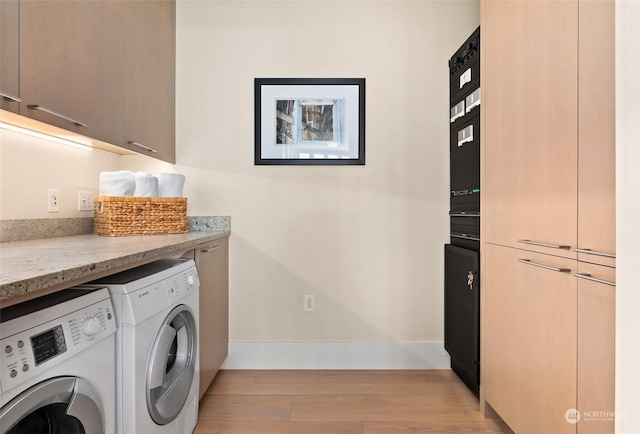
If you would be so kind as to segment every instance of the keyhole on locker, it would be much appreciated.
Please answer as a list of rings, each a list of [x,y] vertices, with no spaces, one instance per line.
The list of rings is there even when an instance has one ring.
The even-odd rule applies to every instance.
[[[473,288],[474,275],[473,271],[469,271],[467,277],[467,285],[468,285],[470,290],[474,289]]]

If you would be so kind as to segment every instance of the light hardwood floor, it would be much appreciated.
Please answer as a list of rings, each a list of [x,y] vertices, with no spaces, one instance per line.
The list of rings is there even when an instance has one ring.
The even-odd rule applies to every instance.
[[[235,433],[340,434],[448,433],[512,433],[505,424],[496,420],[484,419],[479,413],[477,399],[450,370],[370,371],[288,371],[220,371],[200,402],[199,421],[193,434]]]

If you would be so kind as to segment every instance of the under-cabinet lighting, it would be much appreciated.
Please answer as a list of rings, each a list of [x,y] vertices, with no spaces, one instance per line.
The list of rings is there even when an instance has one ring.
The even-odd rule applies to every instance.
[[[0,122],[0,128],[20,133],[34,137],[43,139],[66,145],[71,146],[82,149],[90,152],[93,148],[90,146],[44,133],[10,124],[4,122]]]

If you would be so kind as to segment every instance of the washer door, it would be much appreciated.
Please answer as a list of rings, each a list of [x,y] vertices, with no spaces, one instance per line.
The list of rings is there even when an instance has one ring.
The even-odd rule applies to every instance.
[[[56,377],[40,383],[28,389],[7,403],[0,411],[0,429],[2,434],[105,434],[103,406],[99,394],[91,384],[84,379],[73,377]]]
[[[149,413],[154,422],[160,425],[168,424],[176,418],[183,408],[190,392],[195,372],[197,345],[197,335],[195,318],[191,309],[185,305],[179,305],[168,314],[159,330],[152,347],[147,369],[146,401]]]

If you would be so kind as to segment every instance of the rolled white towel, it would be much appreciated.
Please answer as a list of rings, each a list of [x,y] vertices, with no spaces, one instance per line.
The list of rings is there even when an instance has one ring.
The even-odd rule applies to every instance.
[[[161,197],[183,197],[183,191],[185,179],[185,175],[174,173],[161,173],[156,175],[158,179],[159,195]]]
[[[133,195],[139,197],[158,197],[159,191],[159,182],[157,177],[147,173],[139,172],[135,174],[135,190]]]
[[[133,172],[129,171],[116,171],[112,172],[101,172],[99,176],[99,184],[100,196],[133,196],[135,189],[135,176]]]

